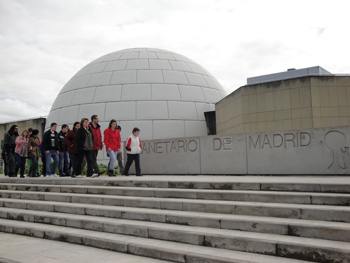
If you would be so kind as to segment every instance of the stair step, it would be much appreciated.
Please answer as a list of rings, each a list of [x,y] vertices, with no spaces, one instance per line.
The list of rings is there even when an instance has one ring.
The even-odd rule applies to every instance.
[[[253,232],[295,236],[325,239],[340,241],[350,241],[350,225],[349,223],[294,219],[249,216],[220,214],[211,214],[200,212],[178,211],[143,208],[122,207],[114,206],[105,206],[86,204],[64,203],[59,202],[26,200],[6,199],[0,199],[0,203],[3,207],[0,208],[0,217],[7,219],[6,208],[10,208],[25,209],[37,211],[58,212],[68,214],[97,216],[104,217],[153,222],[169,223],[173,225],[186,225],[194,227],[207,227],[221,229],[236,230]]]
[[[299,262],[307,262],[296,259],[280,258],[288,254],[288,256],[297,258],[304,254],[310,260],[320,259],[324,261],[335,262],[350,262],[342,248],[330,255],[328,253],[330,249],[326,247],[310,253],[301,250],[300,246],[290,247],[282,242],[278,243],[276,247],[276,256],[264,255],[252,253],[229,250],[185,244],[169,241],[149,239],[150,238],[135,237],[109,233],[65,227],[39,224],[28,222],[0,219],[0,231],[10,233],[19,234],[85,245],[142,256],[177,262],[191,263],[202,262],[222,263],[235,262],[240,263],[244,262],[257,263],[267,262],[272,263],[279,263],[282,261],[286,263]]]
[[[23,191],[16,191],[0,190],[0,198],[8,198],[28,200],[40,200],[75,203],[95,204],[115,206],[121,206],[136,207],[160,209],[214,213],[245,215],[262,216],[288,218],[345,222],[350,222],[350,207],[341,206],[319,205],[291,204],[253,202],[231,201],[207,200],[174,199],[170,198],[165,199],[159,198],[141,197],[119,196],[94,195],[86,194],[50,193],[42,193]]]
[[[3,209],[7,214],[7,219],[22,220],[29,222],[43,223],[105,232],[143,237],[183,243],[228,249],[238,251],[252,252],[257,253],[275,255],[278,244],[283,243],[286,248],[297,246],[307,253],[313,253],[314,250],[322,250],[330,255],[334,253],[350,253],[350,248],[348,243],[342,242],[316,239],[284,236],[269,234],[253,233],[238,231],[176,225],[169,226],[169,224],[159,223],[130,221],[119,219],[113,219],[89,216],[77,215],[70,215],[59,213],[47,212],[29,211],[18,209]]]
[[[195,263],[262,262],[303,262],[307,261],[327,263],[350,263],[350,177],[308,176],[303,177],[233,176],[152,176],[134,177],[108,177],[73,179],[75,178],[0,178],[0,231],[69,242],[137,255],[175,262]]]
[[[174,189],[166,190],[155,188],[127,187],[114,187],[92,186],[80,186],[64,185],[58,186],[34,184],[30,185],[26,184],[0,184],[0,189],[3,190],[29,191],[44,192],[69,193],[91,194],[110,195],[135,196],[146,197],[171,198],[201,199],[208,200],[244,201],[263,202],[270,202],[308,204],[332,205],[349,206],[350,204],[350,194],[320,193],[285,192],[275,191],[231,190],[213,190],[191,189]]]
[[[310,183],[310,176],[289,177],[285,179],[287,177],[264,177],[250,176],[239,177],[229,176],[179,176],[175,180],[173,176],[163,176],[144,176],[139,178],[135,177],[122,177],[110,178],[106,177],[92,178],[4,178],[0,178],[0,183],[52,184],[53,185],[83,185],[106,186],[144,187],[167,188],[203,189],[239,190],[255,190],[278,191],[309,192],[342,193],[350,193],[349,183],[347,179],[340,183],[334,183],[332,177],[328,177],[318,178],[317,183]]]

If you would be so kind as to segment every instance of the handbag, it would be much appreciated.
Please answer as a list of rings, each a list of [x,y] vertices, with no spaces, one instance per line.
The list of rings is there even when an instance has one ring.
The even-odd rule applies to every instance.
[[[27,143],[24,143],[24,144],[21,150],[20,155],[22,157],[28,157],[28,150]]]

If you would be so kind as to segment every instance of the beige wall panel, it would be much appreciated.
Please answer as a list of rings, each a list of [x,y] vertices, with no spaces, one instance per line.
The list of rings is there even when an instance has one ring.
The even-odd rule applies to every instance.
[[[325,107],[329,106],[330,105],[329,100],[328,87],[321,87],[319,88],[320,92],[320,106]]]
[[[274,117],[275,121],[285,120],[287,119],[291,119],[292,115],[292,111],[290,110],[283,110],[279,111],[274,111],[273,114],[274,112]]]
[[[322,127],[322,118],[313,118],[313,128],[318,128]]]
[[[275,129],[278,130],[284,130],[284,121],[282,120],[278,120],[280,121],[275,121]]]
[[[334,117],[339,116],[339,112],[338,107],[321,107],[321,116],[324,117]]]
[[[277,91],[273,92],[273,110],[281,110],[283,109],[282,104],[282,92],[280,91]]]
[[[300,88],[299,93],[300,91],[300,107],[311,107],[311,91],[309,87],[305,88]]]
[[[312,114],[313,118],[317,118],[321,117],[321,107],[313,107],[312,110]]]
[[[292,109],[295,109],[300,108],[300,94],[299,89],[294,88],[292,89],[291,90],[291,105]]]
[[[262,112],[266,111],[265,98],[264,94],[260,93],[258,93],[257,96],[257,110],[258,112]]]
[[[315,86],[311,87],[311,94],[312,106],[314,107],[321,106],[320,97],[320,88],[318,87],[313,87]]]
[[[299,118],[303,118],[312,117],[312,112],[311,108],[302,108],[298,109],[292,109],[292,119]]]
[[[253,95],[249,95],[249,112],[251,113],[253,112],[257,112],[257,95],[255,94]]]
[[[335,87],[328,87],[329,103],[330,106],[336,106],[340,105],[338,103],[338,91],[337,87],[333,86]]]
[[[350,106],[348,107],[340,107],[338,108],[339,112],[339,116],[341,117],[345,117],[345,116],[349,117],[350,115]]]
[[[347,91],[346,87],[342,86],[338,86],[337,89],[338,102],[338,106],[350,106],[350,104],[348,104],[347,99]]]
[[[312,118],[302,118],[301,121],[301,128],[304,129],[308,129],[313,127],[313,123]]]
[[[243,115],[245,113],[250,113],[249,106],[249,97],[247,96],[242,96],[242,107],[243,113],[242,111]]]
[[[266,112],[258,113],[258,122],[274,121],[274,115],[273,111],[269,111],[271,112]]]
[[[301,127],[301,119],[292,119],[292,128],[295,129],[300,129]]]
[[[291,109],[291,97],[290,93],[291,94],[290,90],[283,90],[282,93],[282,108],[283,110],[287,109]]]
[[[339,125],[342,126],[349,126],[350,125],[349,120],[349,118],[347,117],[339,117]]]
[[[266,93],[265,94],[265,103],[266,111],[272,111],[273,109],[273,92],[268,92]]]

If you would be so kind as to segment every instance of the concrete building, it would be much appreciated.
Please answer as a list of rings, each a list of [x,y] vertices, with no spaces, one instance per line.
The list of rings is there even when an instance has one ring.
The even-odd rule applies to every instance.
[[[83,117],[89,118],[94,114],[98,114],[103,131],[107,128],[110,120],[115,118],[122,129],[122,139],[126,138],[135,126],[141,129],[141,136],[143,140],[207,135],[207,130],[204,112],[215,110],[215,103],[226,96],[227,94],[216,79],[206,70],[195,62],[179,54],[164,50],[149,48],[133,48],[119,51],[105,55],[88,64],[75,74],[61,90],[51,108],[47,121],[46,128],[48,128],[51,122],[56,122],[59,126],[65,123],[71,126],[75,121],[79,121]]]
[[[293,69],[285,72],[256,77],[252,78],[248,78],[247,85],[241,87],[227,96],[216,104],[216,124],[217,134],[229,134],[263,132],[293,130],[314,128],[348,126],[350,125],[350,75],[336,75],[332,74],[320,67],[313,67],[299,70]]]

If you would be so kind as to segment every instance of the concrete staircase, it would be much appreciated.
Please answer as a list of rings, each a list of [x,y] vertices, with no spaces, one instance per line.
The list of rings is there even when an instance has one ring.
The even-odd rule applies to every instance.
[[[175,262],[197,263],[256,262],[326,262],[343,263],[350,262],[350,184],[342,182],[319,183],[316,176],[312,179],[315,183],[286,178],[280,182],[276,182],[272,179],[266,180],[262,177],[255,177],[250,181],[245,177],[171,177],[146,176],[139,178],[132,177],[75,179],[69,178],[0,178],[0,231],[74,243]]]

